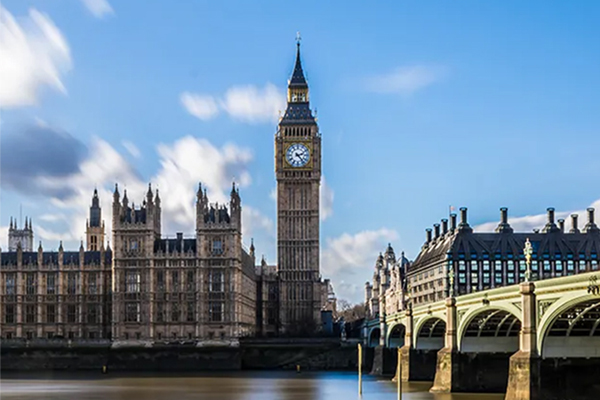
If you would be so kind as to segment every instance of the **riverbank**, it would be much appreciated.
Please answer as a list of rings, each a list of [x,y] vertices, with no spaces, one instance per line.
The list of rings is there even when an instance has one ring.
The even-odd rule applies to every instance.
[[[301,370],[315,371],[332,370],[357,370],[358,354],[356,344],[329,340],[312,340],[254,340],[242,341],[236,346],[215,344],[208,346],[175,343],[150,346],[146,345],[128,345],[96,342],[92,344],[78,343],[29,343],[25,346],[1,346],[1,371],[77,370],[138,371],[155,371],[159,372],[178,371],[226,371],[249,370],[295,370],[299,366]],[[372,351],[366,350],[364,370],[370,371],[372,360]]]

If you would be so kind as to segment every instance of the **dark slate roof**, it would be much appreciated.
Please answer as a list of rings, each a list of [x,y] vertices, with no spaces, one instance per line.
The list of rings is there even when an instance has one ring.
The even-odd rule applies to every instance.
[[[288,103],[285,113],[283,117],[280,122],[280,125],[299,124],[317,124],[311,110],[308,102],[301,102],[299,103]]]
[[[146,221],[146,210],[145,208],[137,209],[133,210],[133,216],[131,207],[127,207],[121,220],[122,222],[135,223],[145,223]]]
[[[591,231],[587,233],[564,233],[559,230],[543,233],[536,232],[528,233],[515,233],[508,231],[497,233],[482,233],[465,230],[455,230],[444,235],[428,244],[425,244],[414,262],[409,269],[410,273],[422,270],[448,259],[448,255],[455,260],[459,259],[470,260],[474,258],[479,259],[520,259],[524,257],[523,252],[526,240],[529,239],[534,250],[533,259],[571,258],[576,259],[597,259],[600,252],[600,231]]]
[[[101,258],[101,251],[86,251],[84,254],[84,265],[95,264],[100,264]],[[58,257],[59,253],[56,251],[49,251],[45,252],[42,252],[42,262],[45,266],[50,264],[57,265],[58,263]],[[0,265],[4,265],[17,264],[17,252],[13,251],[14,252],[2,252]],[[63,252],[63,263],[66,264],[79,264],[79,252],[76,251]],[[23,264],[37,264],[38,254],[37,252],[23,252],[22,260]],[[105,263],[110,264],[112,260],[112,251],[105,251]]]
[[[0,265],[16,265],[17,263],[17,252],[2,252],[0,256]]]
[[[101,262],[101,252],[99,251],[86,251],[88,252],[84,252],[84,265],[95,264],[100,264]]]
[[[222,223],[223,222],[230,223],[230,216],[227,209],[223,207],[215,209],[212,205],[209,210],[204,216],[204,222]]]
[[[181,252],[182,248],[182,241],[183,243],[183,252],[186,253],[191,250],[195,255],[196,251],[196,238],[186,239],[181,240],[177,238],[172,239],[157,239],[154,244],[154,253],[161,252],[167,253],[167,248],[169,253],[174,252]]]
[[[300,42],[297,45],[297,52],[295,64],[293,72],[289,84],[290,87],[308,87],[303,71],[301,63],[300,52]]]

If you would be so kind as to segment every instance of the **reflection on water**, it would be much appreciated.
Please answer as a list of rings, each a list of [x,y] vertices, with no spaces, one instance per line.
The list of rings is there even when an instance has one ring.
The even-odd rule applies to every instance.
[[[358,386],[356,373],[338,372],[301,373],[276,371],[278,372],[239,372],[224,374],[205,374],[196,376],[135,374],[121,375],[116,373],[105,375],[60,374],[52,373],[31,376],[3,375],[0,381],[1,399],[38,400],[131,400],[135,399],[152,400],[189,400],[193,399],[214,400],[343,400],[358,399]],[[428,391],[432,383],[416,382],[403,385],[403,400],[503,400],[503,394],[472,394],[432,395]],[[386,380],[365,376],[363,380],[363,400],[388,400],[396,399],[396,384]]]

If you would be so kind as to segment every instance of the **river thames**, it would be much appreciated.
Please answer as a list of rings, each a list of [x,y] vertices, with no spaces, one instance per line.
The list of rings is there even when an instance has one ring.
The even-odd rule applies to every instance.
[[[38,400],[119,400],[132,399],[155,400],[189,400],[193,399],[212,400],[315,400],[359,399],[357,373],[345,372],[268,372],[240,372],[224,374],[181,375],[121,374],[69,374],[39,373],[35,375],[23,375],[3,374],[0,384],[1,399]],[[431,383],[424,382],[404,383],[403,400],[501,400],[504,396],[500,394],[434,394],[428,393]],[[389,400],[396,399],[396,384],[384,379],[364,375],[362,400]]]

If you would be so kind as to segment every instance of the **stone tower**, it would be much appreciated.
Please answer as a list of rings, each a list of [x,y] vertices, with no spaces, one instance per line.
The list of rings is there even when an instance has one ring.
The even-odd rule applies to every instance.
[[[94,189],[94,193],[92,199],[92,204],[90,208],[89,218],[86,224],[86,245],[87,251],[99,251],[104,242],[105,232],[104,222],[101,217],[101,209],[97,189]]]
[[[146,198],[139,208],[129,201],[125,190],[122,201],[116,185],[113,197],[113,286],[113,339],[136,339],[152,337],[153,333],[150,318],[153,313],[153,304],[148,297],[141,295],[149,292],[152,285],[152,260],[156,240],[160,239],[161,217],[160,199],[157,190],[154,199],[150,185],[146,194]]]
[[[9,228],[9,251],[16,251],[20,244],[20,246],[22,251],[27,252],[33,251],[33,232],[31,223],[31,219],[25,218],[25,224],[23,228],[19,229],[17,224],[17,220],[15,217],[13,225],[13,220],[11,216]]]
[[[288,87],[286,111],[280,120],[275,138],[275,168],[277,184],[277,261],[280,284],[280,332],[299,333],[314,330],[320,321],[321,292],[319,260],[320,249],[319,240],[320,223],[319,208],[321,173],[321,138],[316,119],[313,115],[309,103],[309,89],[302,68],[300,54],[300,45],[298,41],[295,65]]]

